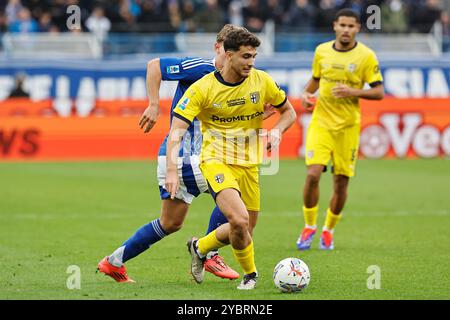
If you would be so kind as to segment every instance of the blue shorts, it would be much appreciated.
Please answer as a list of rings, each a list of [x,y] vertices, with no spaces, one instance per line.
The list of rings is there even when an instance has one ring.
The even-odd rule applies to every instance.
[[[175,196],[175,198],[179,199],[188,204],[192,203],[193,198],[203,193],[208,191],[208,185],[200,169],[200,161],[199,156],[194,155],[187,158],[178,157],[178,173],[180,180],[180,186],[178,191]],[[164,187],[166,176],[166,156],[158,156],[158,160],[157,175],[161,199],[170,199],[170,195]]]

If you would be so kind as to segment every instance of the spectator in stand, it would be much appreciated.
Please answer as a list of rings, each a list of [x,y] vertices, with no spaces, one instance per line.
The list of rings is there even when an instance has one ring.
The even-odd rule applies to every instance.
[[[296,0],[292,4],[286,17],[285,24],[287,31],[304,32],[312,32],[314,27],[316,14],[315,9],[309,2],[309,0]]]
[[[44,12],[39,16],[38,25],[38,31],[41,32],[51,32],[53,27],[55,27],[52,21],[52,18],[50,12]]]
[[[122,0],[128,5],[130,13],[132,14],[135,19],[136,21],[137,19],[137,18],[141,13],[141,1],[131,0]]]
[[[111,23],[109,19],[105,16],[104,9],[99,6],[94,8],[92,13],[86,21],[85,25],[88,30],[96,36],[99,40],[103,41],[106,37],[111,28]]]
[[[224,19],[224,20],[227,24],[230,20],[229,14],[230,10],[231,2],[232,4],[233,0],[219,0],[218,2],[221,12],[223,13]]]
[[[429,33],[435,23],[441,19],[442,10],[441,10],[439,0],[426,0],[425,4],[419,5],[413,18],[412,26],[414,31],[422,33]]]
[[[9,96],[9,98],[29,98],[29,93],[25,91],[23,87],[25,78],[25,75],[23,74],[17,74],[15,78],[15,86],[11,92]]]
[[[320,0],[319,7],[318,15],[316,17],[316,31],[321,32],[332,32],[332,29],[329,27],[333,25],[333,24],[336,13],[337,13],[336,2],[335,0]]]
[[[349,0],[345,2],[341,5],[337,7],[339,7],[339,9],[344,7],[347,8],[351,9],[356,12],[361,16],[365,15],[364,14],[365,9],[366,5],[366,1],[362,0]]]
[[[5,8],[5,12],[8,24],[12,24],[18,20],[19,11],[24,8],[20,0],[9,0]]]
[[[132,2],[131,4],[126,0],[116,0],[109,4],[109,9],[111,16],[110,22],[112,18],[113,23],[111,31],[114,32],[136,32],[140,30],[137,24],[137,16],[138,12]]]
[[[138,22],[141,26],[140,30],[146,32],[171,32],[175,31],[171,28],[167,5],[166,1],[156,0],[144,0],[142,3],[142,8],[141,13],[138,18]]]
[[[171,25],[174,30],[179,30],[181,26],[182,21],[181,20],[181,15],[179,6],[177,0],[169,0],[168,9],[169,7],[169,16]]]
[[[66,12],[66,8],[64,7],[65,1],[63,0],[52,0],[50,4],[49,10],[52,18],[52,22],[58,27],[59,30],[69,31],[67,30],[66,21],[67,17]]]
[[[31,14],[32,17],[37,21],[39,21],[42,16],[47,12],[49,11],[49,5],[50,1],[34,0],[22,0],[22,4],[30,10]]]
[[[249,0],[247,5],[243,7],[242,12],[243,13],[244,25],[250,32],[255,32],[257,33],[262,31],[264,27],[266,21],[268,17],[268,13],[265,6],[263,2],[258,0]]]
[[[195,31],[194,14],[195,16],[195,6],[192,0],[183,0],[179,6],[180,9],[181,7],[181,18],[182,20],[180,32],[191,32]]]
[[[206,32],[215,33],[223,27],[224,23],[224,15],[219,6],[217,0],[206,0],[206,6],[197,11],[194,17],[195,28],[197,32]]]
[[[267,3],[268,20],[270,20],[274,21],[275,25],[280,26],[282,25],[284,20],[285,20],[285,16],[287,13],[284,7],[284,3],[287,1],[273,0],[268,0]]]
[[[408,13],[407,8],[405,4],[402,0],[388,0],[381,5],[381,11],[382,31],[389,33],[405,33],[408,29]]]
[[[136,17],[130,9],[132,9],[132,8],[126,0],[122,0],[119,9],[119,14],[120,16],[123,20],[124,24],[123,24],[125,29],[122,31],[135,31],[136,27]]]
[[[37,32],[38,30],[38,25],[36,21],[31,17],[31,14],[29,9],[25,7],[24,7],[19,11],[18,15],[18,19],[14,22],[9,25],[9,31],[15,33],[30,33]]]
[[[0,33],[6,32],[8,29],[7,23],[7,19],[5,13],[2,11],[0,11]]]
[[[15,32],[52,32],[67,31],[67,8],[71,5],[77,5],[81,10],[82,29],[77,32],[92,31],[94,27],[87,29],[87,19],[94,20],[99,36],[103,37],[109,32],[215,32],[225,23],[244,26],[252,32],[262,32],[268,20],[275,21],[276,31],[299,32],[332,32],[329,26],[333,23],[335,13],[341,8],[350,8],[360,13],[363,30],[367,32],[375,32],[371,30],[364,30],[364,22],[368,15],[366,9],[371,5],[376,5],[382,8],[382,33],[429,32],[436,21],[441,21],[444,25],[444,32],[447,32],[448,17],[450,13],[450,0],[250,0],[94,0],[0,0],[0,32],[10,31]],[[94,11],[100,6],[105,11],[100,19]],[[106,22],[99,22],[105,19],[109,19],[109,30]]]
[[[228,18],[229,23],[237,26],[241,26],[244,24],[243,15],[242,10],[243,12],[243,6],[242,1],[236,0],[235,0],[230,3],[228,11]]]

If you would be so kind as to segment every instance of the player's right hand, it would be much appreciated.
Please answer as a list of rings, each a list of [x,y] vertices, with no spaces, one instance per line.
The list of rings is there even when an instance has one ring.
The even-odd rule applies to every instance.
[[[144,112],[141,117],[139,123],[140,129],[144,129],[144,133],[146,133],[150,131],[156,123],[157,119],[159,115],[159,106],[155,105],[149,105]]]
[[[178,173],[175,169],[175,171],[168,170],[166,175],[165,186],[164,186],[166,190],[170,193],[170,197],[172,200],[174,199],[179,187],[179,180]]]
[[[308,92],[304,92],[301,97],[301,103],[304,108],[308,111],[312,111],[314,108],[316,101],[316,97],[312,94]]]

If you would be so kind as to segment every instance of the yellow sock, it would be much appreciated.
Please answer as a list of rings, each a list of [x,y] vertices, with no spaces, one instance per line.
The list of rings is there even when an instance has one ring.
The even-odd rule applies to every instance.
[[[338,214],[334,214],[328,207],[325,223],[325,227],[328,231],[332,231],[341,218],[342,214],[343,213]]]
[[[307,207],[303,206],[303,212],[305,223],[308,226],[312,227],[316,226],[317,222],[318,210],[318,205],[315,205],[317,206],[310,208],[305,208]]]
[[[234,256],[241,266],[244,272],[244,274],[250,274],[254,272],[256,272],[256,268],[254,260],[254,254],[253,241],[251,241],[251,243],[245,248],[241,250],[240,250],[233,248],[232,249]]]
[[[208,234],[204,237],[200,238],[197,242],[198,251],[201,255],[205,255],[210,251],[214,249],[218,249],[227,245],[223,243],[218,240],[216,236],[216,230],[214,230]]]

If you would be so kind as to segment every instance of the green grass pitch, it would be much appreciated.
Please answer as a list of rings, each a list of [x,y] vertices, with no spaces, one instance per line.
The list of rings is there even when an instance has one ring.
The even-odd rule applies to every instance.
[[[317,234],[310,252],[298,252],[294,244],[304,222],[300,213],[302,187],[306,174],[303,160],[282,161],[278,175],[262,177],[262,211],[254,234],[256,262],[260,277],[256,290],[244,293],[236,289],[238,282],[220,279],[208,273],[201,285],[194,283],[189,273],[190,258],[184,243],[192,235],[201,236],[205,233],[213,201],[208,194],[195,199],[182,230],[151,247],[148,251],[127,263],[128,274],[138,282],[134,284],[119,284],[101,274],[95,274],[97,262],[116,248],[142,225],[159,216],[160,205],[155,162],[0,163],[0,299],[161,299],[178,300],[201,299],[297,299],[450,299],[450,160],[359,160],[356,175],[351,181],[348,200],[343,217],[335,232],[335,250],[330,252],[319,251]],[[298,294],[281,294],[272,283],[272,271],[277,261],[290,256],[300,257],[310,266],[311,282],[306,291]],[[319,223],[321,229],[331,189],[331,175],[327,173],[322,176]],[[81,289],[67,289],[68,269],[72,264],[80,267]],[[381,276],[379,289],[368,289],[371,275],[369,266],[378,265]],[[229,264],[241,271],[227,246],[220,251]]]

